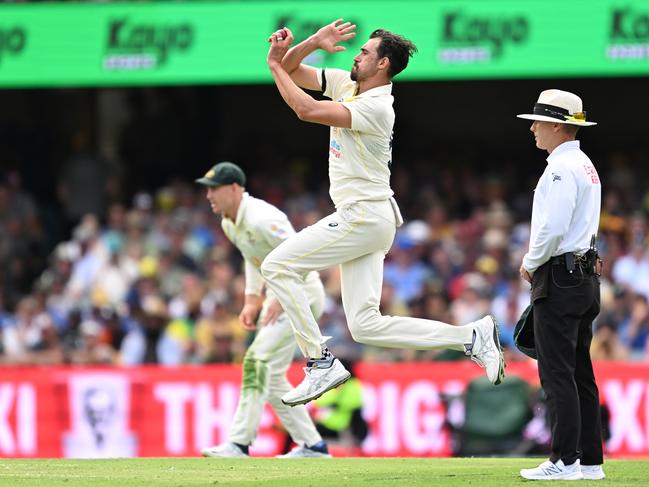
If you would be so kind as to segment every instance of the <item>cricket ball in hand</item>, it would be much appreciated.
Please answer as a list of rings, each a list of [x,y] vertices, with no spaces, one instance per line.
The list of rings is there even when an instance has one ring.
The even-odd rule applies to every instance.
[[[284,28],[282,28],[277,34],[276,36],[278,41],[281,41],[287,38],[288,36],[288,31]]]

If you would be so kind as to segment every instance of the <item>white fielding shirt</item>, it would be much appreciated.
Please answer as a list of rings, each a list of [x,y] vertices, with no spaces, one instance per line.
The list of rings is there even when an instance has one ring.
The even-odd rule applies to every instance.
[[[251,196],[245,192],[240,203],[235,221],[224,217],[221,222],[222,227],[226,236],[239,250],[244,258],[245,288],[245,295],[261,295],[264,287],[264,280],[259,269],[266,256],[282,242],[296,232],[287,217],[281,210],[263,200]],[[313,283],[314,289],[318,289],[319,273],[312,272],[306,277],[307,292],[311,291],[310,283]]]
[[[329,163],[330,195],[336,209],[355,201],[372,200],[388,200],[393,194],[390,185],[390,168],[392,153],[392,136],[395,117],[393,108],[392,83],[377,87],[356,96],[357,83],[351,80],[349,71],[337,69],[320,70],[319,78],[325,77],[326,85],[323,94],[334,101],[340,102],[351,112],[352,128],[330,127]]]
[[[579,141],[568,141],[555,148],[547,159],[548,164],[535,189],[533,204],[529,250],[523,259],[523,266],[531,274],[552,257],[571,252],[583,255],[589,248],[592,235],[596,235],[598,231],[601,206],[601,184],[597,171],[588,156],[581,151]]]

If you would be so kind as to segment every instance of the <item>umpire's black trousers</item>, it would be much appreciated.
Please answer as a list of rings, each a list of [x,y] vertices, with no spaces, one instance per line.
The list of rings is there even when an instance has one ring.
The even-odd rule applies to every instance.
[[[590,346],[592,338],[592,323],[600,309],[600,297],[599,278],[578,266],[571,274],[564,263],[555,259],[540,267],[533,275],[532,290],[535,343],[538,356],[538,367],[541,384],[546,394],[552,434],[550,460],[555,462],[561,459],[565,465],[570,465],[580,458],[583,465],[598,465],[603,463],[601,423],[598,391],[590,357]]]

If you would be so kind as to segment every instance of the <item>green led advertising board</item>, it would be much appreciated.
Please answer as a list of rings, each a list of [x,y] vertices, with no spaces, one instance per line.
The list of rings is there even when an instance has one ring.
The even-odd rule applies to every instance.
[[[201,3],[90,3],[0,4],[0,87],[27,87],[266,83],[272,81],[266,66],[267,37],[274,30],[285,25],[293,30],[299,41],[321,26],[340,17],[358,24],[358,36],[347,44],[347,52],[334,54],[318,51],[307,59],[310,64],[349,69],[353,56],[374,28],[385,28],[402,34],[414,41],[420,49],[399,79],[408,80],[620,76],[649,76],[649,1],[643,0],[406,0],[402,1],[333,0],[329,1],[262,1]]]

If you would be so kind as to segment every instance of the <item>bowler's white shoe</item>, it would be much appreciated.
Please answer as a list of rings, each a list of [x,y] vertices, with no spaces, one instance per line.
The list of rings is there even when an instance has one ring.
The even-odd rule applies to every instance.
[[[326,443],[322,441],[318,443],[309,447],[307,446],[297,446],[287,453],[282,455],[277,455],[276,458],[332,458],[331,454],[328,453],[328,449]]]
[[[601,480],[606,477],[603,469],[602,465],[581,465],[581,471],[585,480]]]
[[[505,376],[505,363],[503,354],[499,339],[498,327],[495,319],[492,315],[488,315],[472,323],[475,331],[475,338],[470,351],[470,355],[472,360],[485,369],[487,377],[492,384],[497,385],[501,383]]]
[[[530,480],[579,480],[584,479],[584,475],[582,473],[579,460],[576,460],[573,464],[566,466],[561,459],[554,463],[548,460],[540,464],[538,467],[530,469],[522,469],[519,474],[524,478]]]
[[[208,447],[201,450],[203,457],[226,458],[249,458],[249,455],[247,454],[240,448],[234,443],[229,442],[216,446]]]
[[[323,363],[315,360],[309,361],[304,369],[305,374],[305,378],[299,385],[282,396],[281,401],[288,406],[294,406],[307,403],[319,397],[329,390],[337,387],[348,380],[351,376],[350,372],[346,370],[339,360],[335,358],[329,367],[323,368]]]

